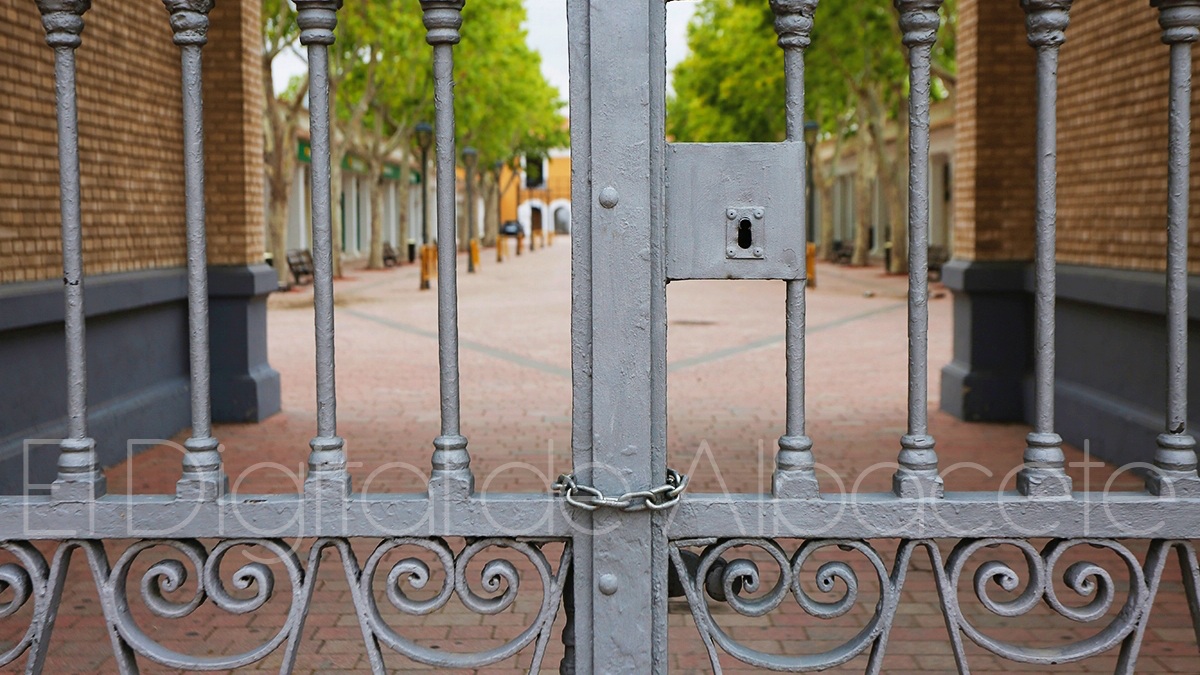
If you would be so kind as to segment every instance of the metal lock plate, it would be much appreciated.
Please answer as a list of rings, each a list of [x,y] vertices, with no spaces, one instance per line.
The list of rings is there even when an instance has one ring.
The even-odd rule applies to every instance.
[[[666,251],[668,279],[773,279],[796,280],[805,278],[805,210],[802,171],[804,157],[801,143],[749,144],[668,144],[667,158],[666,203]]]

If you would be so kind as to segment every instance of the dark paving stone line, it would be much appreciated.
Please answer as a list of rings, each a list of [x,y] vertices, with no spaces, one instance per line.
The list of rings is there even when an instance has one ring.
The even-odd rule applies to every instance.
[[[570,369],[543,362],[467,339],[460,338],[460,348],[466,349],[487,355],[491,357],[545,373],[570,379],[572,374]],[[379,317],[353,309],[339,308],[339,314],[346,314],[390,328],[411,334],[436,340],[438,336],[436,331],[427,330],[407,324]]]
[[[729,358],[785,342],[785,334],[778,334],[733,347],[721,349],[699,356],[671,363],[668,367],[668,372],[675,372]],[[571,375],[570,369],[543,362],[467,339],[459,339],[461,347],[521,366],[549,374],[570,379]],[[906,302],[887,305],[832,321],[808,327],[807,331],[809,335],[844,326],[871,317],[906,307]],[[339,312],[407,333],[436,340],[436,332],[351,309],[342,308]]]
[[[785,334],[778,334],[733,347],[717,350],[711,353],[671,363],[668,367],[668,372],[677,372],[684,369],[710,363],[785,342]],[[907,303],[899,302],[880,307],[832,321],[807,327],[806,336],[844,326],[860,320],[906,307]]]

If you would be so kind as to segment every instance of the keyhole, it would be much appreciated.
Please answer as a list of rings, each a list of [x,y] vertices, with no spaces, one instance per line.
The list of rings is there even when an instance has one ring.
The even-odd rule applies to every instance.
[[[751,248],[753,244],[752,225],[750,219],[742,219],[739,224],[738,228],[737,243],[741,249],[747,249]]]

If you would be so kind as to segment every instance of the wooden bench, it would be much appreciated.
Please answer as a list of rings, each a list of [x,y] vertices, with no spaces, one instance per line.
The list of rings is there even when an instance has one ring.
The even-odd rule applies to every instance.
[[[382,245],[382,254],[385,267],[395,266],[399,264],[399,255],[390,242],[385,241]]]
[[[287,263],[296,285],[303,285],[305,276],[312,282],[314,271],[314,266],[312,256],[309,250],[306,249],[302,250],[291,250],[287,252]]]

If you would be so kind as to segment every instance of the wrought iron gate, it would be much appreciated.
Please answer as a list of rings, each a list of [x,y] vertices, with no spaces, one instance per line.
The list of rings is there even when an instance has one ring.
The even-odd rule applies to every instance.
[[[72,550],[82,549],[98,592],[120,672],[136,672],[139,657],[172,667],[209,670],[248,666],[283,646],[282,672],[292,670],[324,549],[338,550],[371,667],[384,673],[381,645],[428,665],[480,669],[529,648],[538,669],[561,605],[566,605],[564,672],[639,673],[667,671],[667,595],[672,587],[684,596],[716,671],[721,653],[766,669],[820,671],[869,652],[868,671],[878,673],[913,556],[928,556],[957,667],[968,670],[963,637],[1002,657],[1035,665],[1077,661],[1119,646],[1118,672],[1132,672],[1170,552],[1177,552],[1195,628],[1200,635],[1200,571],[1192,539],[1200,533],[1200,488],[1193,440],[1185,428],[1191,44],[1200,36],[1200,0],[1154,0],[1171,55],[1168,295],[1170,337],[1167,421],[1143,492],[1097,495],[1073,491],[1053,422],[1056,63],[1072,0],[1023,0],[1030,42],[1038,54],[1038,187],[1036,277],[1036,420],[1014,493],[945,492],[927,422],[927,284],[930,55],[939,25],[939,0],[895,0],[911,75],[909,203],[909,413],[891,493],[838,495],[818,491],[813,442],[805,431],[804,110],[804,57],[818,0],[771,0],[787,73],[787,141],[779,144],[675,145],[665,139],[665,3],[645,0],[569,0],[574,213],[573,260],[573,474],[559,478],[554,495],[476,494],[460,419],[454,246],[440,247],[438,276],[442,430],[434,446],[427,494],[353,494],[337,427],[334,370],[328,59],[341,0],[295,0],[310,64],[318,420],[303,495],[230,495],[210,425],[200,57],[212,0],[164,0],[182,57],[186,175],[193,430],[176,495],[107,496],[87,427],[79,183],[74,61],[90,0],[36,0],[56,61],[70,427],[50,496],[0,498],[0,545],[18,561],[0,567],[0,584],[13,594],[0,619],[32,602],[32,625],[0,659],[9,664],[26,653],[26,672],[42,670]],[[685,495],[686,479],[666,467],[666,282],[694,278],[784,279],[787,284],[787,416],[770,495]],[[408,547],[423,550],[440,564],[446,583],[429,599],[406,594],[402,581],[421,589],[432,574],[429,564],[408,557],[388,568],[388,601],[404,614],[425,615],[457,596],[472,613],[496,614],[512,604],[520,574],[510,562],[492,561],[483,570],[484,598],[468,586],[467,564],[494,548],[510,548],[539,575],[544,594],[533,622],[504,646],[475,653],[451,653],[422,646],[385,623],[373,584],[387,555]],[[146,634],[129,611],[129,578],[135,558],[166,546],[174,557],[154,563],[139,582],[143,602],[160,617],[185,618],[207,599],[226,613],[254,613],[273,594],[272,569],[252,562],[234,571],[230,592],[221,563],[232,549],[257,548],[282,561],[292,592],[287,621],[269,640],[245,653],[217,657],[180,654]],[[723,602],[740,615],[765,616],[790,596],[817,620],[843,616],[857,604],[859,576],[846,562],[812,563],[831,549],[862,557],[881,589],[857,636],[830,650],[767,654],[733,640],[710,607]],[[462,0],[421,0],[436,80],[439,229],[443,242],[455,239],[455,147],[453,48],[460,38]],[[993,638],[960,611],[959,580],[972,561],[996,546],[1012,547],[1025,559],[1027,575],[992,558],[977,566],[973,590],[986,611],[1016,618],[1042,602],[1069,620],[1101,623],[1093,637],[1053,647],[1028,647]],[[1106,549],[1124,563],[1127,582],[1095,563],[1058,564],[1079,547]],[[756,596],[761,572],[750,559],[724,559],[753,548],[778,565],[778,582]],[[800,581],[806,569],[834,601],[817,600]],[[193,597],[174,600],[190,566],[196,577]],[[900,540],[890,567],[873,541]],[[137,539],[110,563],[105,541]],[[1057,583],[1087,600],[1081,607],[1062,602]],[[351,544],[358,539],[376,546],[361,563]],[[286,538],[308,538],[306,557],[284,544]],[[1131,552],[1130,539],[1147,540],[1144,561]],[[545,543],[562,542],[560,560],[547,559]],[[1124,605],[1110,613],[1118,586],[1127,589]],[[1021,592],[1008,599],[993,598],[995,588]]]

